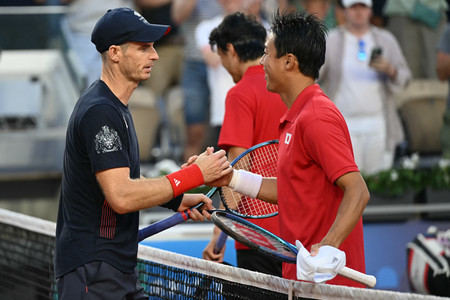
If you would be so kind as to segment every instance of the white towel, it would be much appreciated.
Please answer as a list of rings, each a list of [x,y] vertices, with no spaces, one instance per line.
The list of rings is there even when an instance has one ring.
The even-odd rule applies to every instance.
[[[297,240],[296,242],[296,246],[298,250],[297,259],[297,279],[319,283],[333,279],[345,266],[346,262],[346,257],[344,252],[332,246],[323,246],[319,248],[319,252],[315,257],[311,256],[308,250],[303,246],[301,242]]]

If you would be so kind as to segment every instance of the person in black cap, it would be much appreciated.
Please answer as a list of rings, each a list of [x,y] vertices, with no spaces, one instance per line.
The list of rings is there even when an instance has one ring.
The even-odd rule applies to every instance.
[[[118,8],[108,11],[97,23],[92,33],[92,41],[102,56],[102,69],[101,78],[93,83],[81,96],[75,106],[68,125],[64,158],[63,176],[56,231],[55,266],[59,299],[142,299],[146,298],[139,283],[136,271],[138,239],[139,210],[158,205],[178,211],[182,211],[202,201],[206,209],[212,209],[211,200],[202,194],[182,194],[194,187],[213,182],[232,171],[223,150],[214,152],[211,146],[198,157],[195,163],[166,176],[152,179],[143,178],[140,173],[138,144],[132,118],[127,106],[130,97],[140,81],[148,79],[158,56],[153,43],[169,32],[169,26],[149,24],[140,14],[129,8]],[[198,221],[210,216],[205,210],[202,214],[194,208],[189,215],[191,219]]]

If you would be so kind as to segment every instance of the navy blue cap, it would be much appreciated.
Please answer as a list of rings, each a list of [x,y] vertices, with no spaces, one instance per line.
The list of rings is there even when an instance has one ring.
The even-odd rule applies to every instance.
[[[95,45],[97,50],[101,53],[109,49],[110,45],[120,45],[127,42],[139,42],[146,43],[155,42],[170,31],[170,25],[163,25],[151,24],[137,12],[132,9],[123,7],[123,8],[108,9],[104,16],[99,19],[94,28],[91,37],[91,42]]]

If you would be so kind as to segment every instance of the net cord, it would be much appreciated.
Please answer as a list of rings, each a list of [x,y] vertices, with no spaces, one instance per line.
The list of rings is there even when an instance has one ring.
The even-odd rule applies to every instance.
[[[50,236],[55,236],[56,228],[56,223],[31,216],[3,209],[0,208],[0,218],[1,222],[7,224],[35,232]]]
[[[139,250],[138,255],[140,258],[171,266],[196,272],[230,281],[234,281],[242,284],[270,290],[286,294],[293,292],[293,296],[298,296],[316,299],[365,299],[420,300],[435,300],[442,299],[441,297],[431,296],[409,293],[348,287],[323,284],[319,284],[289,280],[274,276],[225,265],[220,264],[213,262],[199,259],[172,252],[168,256],[168,251],[141,245],[139,245]]]
[[[413,300],[442,300],[442,297],[417,294],[381,290],[356,288],[324,284],[319,284],[289,280],[274,276],[251,271],[204,260],[143,245],[139,245],[138,252],[138,258],[150,261],[211,276],[238,283],[287,294],[291,291],[293,295],[289,295],[289,297],[295,296],[319,299],[374,299]],[[0,222],[28,230],[41,233],[53,237],[55,237],[56,223],[10,211],[0,208]]]

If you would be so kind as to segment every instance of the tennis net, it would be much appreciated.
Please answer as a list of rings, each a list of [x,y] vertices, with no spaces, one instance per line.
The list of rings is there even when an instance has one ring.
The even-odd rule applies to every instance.
[[[362,289],[294,281],[203,260],[146,246],[140,245],[138,259],[139,278],[144,289],[150,299],[414,299],[443,299],[438,297],[371,289]],[[0,209],[0,298],[5,300],[26,299],[57,299],[57,292],[54,275],[53,264],[55,223],[9,211]]]

